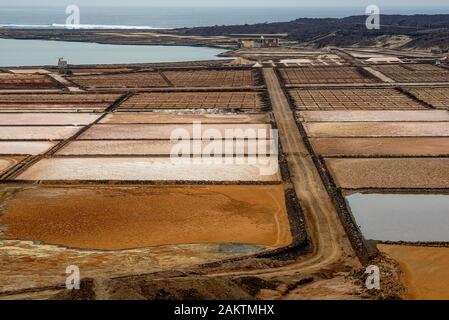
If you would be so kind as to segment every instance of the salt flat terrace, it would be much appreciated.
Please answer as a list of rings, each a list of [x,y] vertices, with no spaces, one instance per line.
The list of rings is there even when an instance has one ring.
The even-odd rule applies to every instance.
[[[69,80],[84,88],[91,89],[114,88],[124,89],[129,88],[141,88],[164,87],[170,86],[159,72],[134,72],[132,73],[124,73],[105,75],[84,75],[68,77]]]
[[[246,124],[244,125],[236,123],[224,124],[216,123],[214,124],[123,124],[98,124],[91,127],[78,138],[84,140],[118,140],[122,139],[153,140],[166,140],[174,139],[180,135],[175,133],[180,130],[188,134],[189,140],[194,139],[205,139],[209,140],[214,138],[212,135],[210,139],[206,136],[213,133],[216,134],[215,138],[220,140],[225,138],[230,139],[257,139],[263,135],[266,139],[270,139],[271,131],[271,124]]]
[[[305,129],[308,133],[310,142],[318,155],[327,157],[348,156],[389,156],[449,155],[449,140],[446,129],[449,118],[449,112],[438,110],[409,111],[387,110],[385,111],[301,111],[297,113],[298,119],[302,122]]]
[[[44,140],[46,141],[63,140],[67,139],[76,134],[82,127],[76,126],[0,126],[0,141],[17,140]]]
[[[392,122],[371,122],[367,123],[363,122],[341,122],[343,123],[333,122],[329,123],[323,122],[318,123],[308,123],[304,125],[306,131],[310,137],[394,137],[449,137],[449,122]]]
[[[213,110],[222,109],[234,110],[238,109],[259,110],[266,108],[266,103],[263,96],[260,92],[153,92],[149,93],[141,93],[133,96],[122,104],[119,109],[120,111],[125,110],[133,111],[137,110],[160,109],[215,109]]]
[[[379,65],[371,67],[375,70],[379,71],[383,74],[397,82],[404,83],[410,83],[414,82],[418,83],[435,82],[449,82],[449,70],[437,66],[426,64],[402,64],[398,65]]]
[[[0,73],[0,90],[9,89],[29,89],[33,90],[38,89],[57,89],[61,86],[50,77],[46,75],[32,74],[20,74]]]
[[[421,88],[404,88],[405,92],[406,91],[420,100],[434,108],[437,109],[449,110],[449,87],[436,88],[425,87]]]
[[[92,140],[72,141],[56,153],[56,155],[67,156],[96,156],[100,155],[105,156],[121,155],[142,156],[159,156],[170,157],[175,150],[189,150],[189,156],[200,156],[212,145],[210,141],[188,141],[152,140],[129,140]],[[277,150],[274,150],[274,140],[262,140],[255,143],[247,140],[243,140],[233,143],[223,140],[215,140],[213,144],[217,155],[218,151],[220,155],[232,157],[236,155],[248,156],[267,155],[276,155]],[[0,141],[0,148],[2,146]]]
[[[350,156],[354,157],[389,156],[449,156],[449,137],[434,137],[430,138],[422,137],[401,137],[369,138],[351,138],[333,137],[331,138],[310,138],[310,141],[316,153],[321,156],[327,157]]]
[[[436,122],[449,121],[449,113],[442,110],[395,110],[375,111],[343,110],[339,110],[335,111],[300,111],[296,113],[301,121],[306,123],[323,122]]]
[[[103,112],[115,102],[121,96],[117,94],[89,93],[59,93],[55,94],[37,93],[22,93],[20,94],[0,94],[0,113],[13,112],[17,113],[22,112],[43,112],[41,113],[50,112]]]
[[[99,123],[106,124],[192,124],[195,122],[200,122],[204,124],[209,124],[214,123],[221,124],[228,123],[257,124],[269,123],[272,121],[272,117],[267,113],[188,113],[181,111],[165,113],[155,112],[122,112],[121,108],[119,107],[117,112],[107,114]]]
[[[163,73],[172,84],[176,87],[251,87],[262,85],[259,73],[255,69],[241,70],[235,70],[231,69],[229,70],[207,70],[185,71],[164,71]]]
[[[232,181],[279,183],[281,179],[276,158],[270,158],[275,152],[271,138],[272,118],[267,114],[259,113],[266,105],[262,92],[226,92],[194,92],[168,93],[154,92],[138,93],[133,96],[91,93],[61,94],[1,95],[8,107],[21,103],[39,103],[43,108],[51,106],[52,113],[26,112],[6,112],[0,120],[0,131],[4,155],[43,155],[43,158],[33,158],[11,174],[19,180],[70,181],[159,181],[197,181],[221,182]],[[206,156],[239,156],[238,161],[230,165],[223,163],[191,163],[171,161],[173,147],[188,152],[182,156],[203,156],[203,151],[211,149],[210,143],[214,144],[213,151]],[[104,104],[106,113],[87,113],[59,112],[58,107],[65,103],[95,104],[100,101]],[[170,141],[175,130],[186,132],[190,138],[180,143]],[[276,166],[275,171],[264,177],[260,172],[272,165]],[[143,110],[128,107],[139,101],[146,104]],[[213,131],[221,136],[204,139],[204,135]],[[261,138],[255,150],[248,141]],[[194,135],[194,124],[201,126],[199,137]],[[197,101],[201,102],[201,114],[195,113]],[[254,160],[260,149],[263,161]],[[165,99],[164,112],[157,112]],[[230,147],[224,138],[231,139],[234,144]],[[192,139],[205,140],[195,144]],[[234,107],[239,113],[229,113]],[[244,113],[249,109],[254,113]],[[151,100],[157,104],[148,104]],[[264,137],[258,137],[261,131]],[[205,107],[209,112],[203,112]]]
[[[447,170],[449,150],[449,112],[438,110],[416,111],[399,111],[309,111],[296,113],[300,122],[316,155],[322,159],[324,165],[329,171],[338,187],[345,189],[361,189],[366,188],[387,189],[402,188],[406,189],[421,188],[435,189],[449,188]]]
[[[0,175],[7,171],[7,170],[11,168],[17,164],[25,158],[23,157],[13,157],[7,156],[9,157],[2,157],[4,156],[0,157]]]
[[[286,85],[315,84],[337,84],[368,83],[372,83],[379,82],[379,80],[370,76],[363,74],[359,68],[350,66],[340,66],[336,67],[330,66],[324,67],[303,67],[279,68],[279,74]]]
[[[419,109],[424,110],[429,108],[396,89],[374,89],[354,88],[352,89],[290,89],[288,92],[294,104],[298,110],[388,110]]]
[[[449,189],[449,158],[416,158],[408,157],[406,158],[378,158],[374,159],[366,158],[348,158],[342,159],[332,158],[326,159],[326,164],[334,178],[337,185],[342,188],[347,189],[432,189]]]
[[[46,152],[55,146],[57,142],[45,141],[0,141],[0,155],[37,155],[42,154]]]
[[[85,67],[87,68],[72,68],[71,70],[72,74],[77,75],[99,75],[104,74],[119,73],[123,73],[133,71],[133,69],[129,68],[112,68],[114,67],[106,68],[89,68]],[[56,71],[58,70],[53,70]]]
[[[170,70],[137,72],[97,75],[75,75],[66,78],[82,87],[90,90],[111,88],[109,89],[127,89],[177,87],[197,88],[204,87],[218,87],[249,88],[259,86],[262,84],[259,73],[255,70],[251,69],[231,69],[206,70],[188,70],[190,69],[171,71]]]
[[[86,125],[90,124],[99,118],[99,114],[79,113],[9,113],[7,114],[2,114],[0,118],[0,126],[17,125],[26,126],[30,125],[34,126],[45,125],[51,126],[66,125],[71,125],[75,126],[82,125]]]

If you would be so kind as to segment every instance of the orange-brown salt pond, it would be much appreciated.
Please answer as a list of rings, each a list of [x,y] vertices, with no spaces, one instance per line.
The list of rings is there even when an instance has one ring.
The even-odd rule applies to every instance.
[[[398,262],[403,272],[402,280],[407,290],[404,299],[430,300],[438,299],[445,300],[449,299],[449,248],[445,247],[425,247],[397,245],[388,245],[380,244],[378,247],[380,251],[385,253]]]
[[[0,218],[0,227],[6,228],[0,238],[5,239],[36,240],[44,243],[82,249],[115,250],[137,248],[169,244],[212,243],[237,243],[263,245],[270,247],[281,247],[291,244],[292,238],[285,204],[283,187],[279,185],[258,186],[97,186],[39,186],[19,188],[11,195],[12,186],[4,186],[1,194],[8,195],[2,202],[3,209]]]

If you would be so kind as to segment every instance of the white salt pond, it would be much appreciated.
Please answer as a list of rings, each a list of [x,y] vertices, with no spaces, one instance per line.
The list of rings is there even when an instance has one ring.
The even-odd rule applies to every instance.
[[[0,140],[61,140],[66,139],[70,137],[79,131],[82,127],[74,126],[0,126]]]
[[[159,155],[170,156],[173,150],[187,150],[181,154],[196,155],[212,155],[216,154],[237,155],[275,155],[277,152],[276,145],[273,140],[262,140],[258,141],[254,140],[250,141],[246,140],[232,141],[227,140],[205,141],[198,142],[188,141],[150,140],[84,140],[82,141],[75,141],[71,142],[58,152],[57,155]]]
[[[74,181],[83,180],[105,181],[110,180],[134,181],[237,181],[273,182],[281,180],[277,157],[269,157],[257,158],[247,157],[240,159],[242,163],[237,163],[235,159],[230,163],[224,163],[223,158],[215,164],[213,160],[194,161],[190,159],[184,159],[173,160],[169,158],[153,158],[149,157],[139,158],[126,157],[120,158],[109,157],[105,158],[61,158],[43,159],[32,166],[18,177],[17,180],[33,181],[38,180],[50,181],[59,180],[70,180]]]
[[[67,113],[63,114],[59,113],[46,113],[42,114],[30,113],[12,113],[8,114],[0,114],[0,125],[87,125],[93,122],[98,119],[99,115],[91,114],[74,113],[74,114]]]
[[[55,142],[39,141],[0,141],[0,155],[36,155],[44,153],[55,145]]]

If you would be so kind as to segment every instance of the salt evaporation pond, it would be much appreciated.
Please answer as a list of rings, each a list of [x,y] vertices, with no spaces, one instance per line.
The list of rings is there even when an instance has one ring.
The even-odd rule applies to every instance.
[[[385,241],[428,242],[444,242],[449,241],[449,195],[413,194],[359,194],[348,195],[347,200],[353,215],[365,239]]]

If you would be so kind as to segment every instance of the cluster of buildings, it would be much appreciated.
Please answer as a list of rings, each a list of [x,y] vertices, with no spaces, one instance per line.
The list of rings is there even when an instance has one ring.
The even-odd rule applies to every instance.
[[[238,39],[239,48],[247,49],[256,48],[262,48],[279,47],[281,39],[286,38],[289,34],[231,34],[230,37]]]

